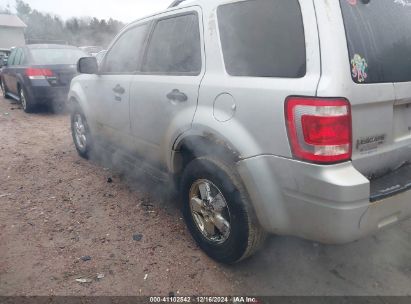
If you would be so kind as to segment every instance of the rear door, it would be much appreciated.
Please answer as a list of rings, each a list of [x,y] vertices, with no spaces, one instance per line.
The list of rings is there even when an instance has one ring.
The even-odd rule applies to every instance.
[[[153,21],[153,27],[142,63],[141,72],[133,76],[130,91],[130,107],[132,134],[138,140],[137,152],[145,156],[148,161],[159,162],[165,160],[163,153],[167,144],[167,133],[177,116],[183,114],[186,121],[191,122],[197,107],[198,92],[201,80],[204,73],[204,53],[202,43],[202,37],[201,10],[196,6],[162,14]]]
[[[350,100],[353,105],[353,117],[354,139],[353,162],[356,167],[371,178],[384,174],[399,167],[411,159],[411,11],[411,1],[370,1],[367,5],[361,1],[354,1],[340,0],[348,47],[350,61],[351,75],[352,79]]]
[[[14,59],[12,68],[10,70],[10,83],[9,90],[14,94],[18,95],[18,73],[20,72],[21,68],[21,63],[24,56],[23,54],[23,50],[20,48],[18,48]]]

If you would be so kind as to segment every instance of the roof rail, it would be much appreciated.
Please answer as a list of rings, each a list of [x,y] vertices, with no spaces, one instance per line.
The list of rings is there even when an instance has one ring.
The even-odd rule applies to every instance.
[[[168,8],[172,8],[177,6],[183,2],[187,0],[174,0]]]

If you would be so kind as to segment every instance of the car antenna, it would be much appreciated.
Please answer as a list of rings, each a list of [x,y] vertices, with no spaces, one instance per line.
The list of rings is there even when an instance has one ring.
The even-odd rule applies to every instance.
[[[183,2],[187,0],[176,0],[172,2],[171,5],[167,8],[172,8],[177,6]]]

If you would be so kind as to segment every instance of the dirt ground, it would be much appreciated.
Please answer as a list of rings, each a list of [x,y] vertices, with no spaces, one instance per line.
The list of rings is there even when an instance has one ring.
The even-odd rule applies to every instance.
[[[70,134],[68,115],[58,115],[44,111],[28,115],[11,102],[0,98],[0,295],[167,295],[171,292],[177,295],[351,295],[411,295],[411,221],[404,222],[391,229],[355,243],[342,246],[326,246],[290,237],[273,237],[268,240],[264,250],[251,259],[235,266],[222,266],[212,261],[198,249],[185,227],[176,200],[172,195],[153,193],[146,183],[151,178],[147,175],[142,183],[128,180],[99,164],[80,159],[75,151]],[[87,283],[79,282],[75,279],[85,279]]]

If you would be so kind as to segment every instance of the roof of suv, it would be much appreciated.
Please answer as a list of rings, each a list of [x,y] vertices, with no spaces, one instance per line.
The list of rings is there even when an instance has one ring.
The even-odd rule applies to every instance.
[[[235,2],[246,1],[244,0],[181,0],[176,0],[171,3],[171,4],[166,10],[158,12],[156,15],[165,11],[169,11],[193,6],[200,6],[204,8],[206,7],[211,8],[224,4]],[[152,15],[150,16],[146,16],[146,18],[149,17],[154,16]]]
[[[146,19],[154,17],[165,12],[172,11],[178,9],[187,8],[185,7],[199,6],[210,5],[214,3],[223,3],[227,1],[217,0],[206,0],[208,1],[200,0],[184,0],[181,2],[178,0],[179,3],[177,3],[177,0],[172,2],[170,6],[163,10],[158,11],[152,14],[147,15],[135,20],[128,24],[125,28],[129,28],[128,27],[133,25]],[[245,1],[243,0],[230,0],[233,1]],[[177,4],[173,6],[174,2],[175,3]]]

